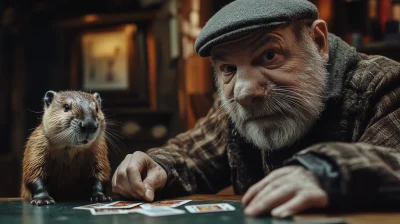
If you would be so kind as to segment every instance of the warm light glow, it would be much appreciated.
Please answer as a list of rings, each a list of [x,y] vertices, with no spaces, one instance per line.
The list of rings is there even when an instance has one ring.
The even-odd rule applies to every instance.
[[[130,25],[125,25],[124,30],[126,34],[130,35],[136,32],[137,28],[137,26],[133,24],[128,24]]]
[[[332,14],[332,0],[323,0],[325,1],[320,1],[318,5],[318,9],[320,14],[320,19],[325,20],[323,21],[329,22],[331,20]]]
[[[83,18],[84,21],[90,23],[90,22],[94,22],[100,19],[99,18],[97,15],[93,14],[88,14],[89,15],[85,15]]]
[[[400,21],[400,4],[396,4],[392,6],[392,19],[398,21]]]
[[[196,38],[200,32],[201,30],[201,28],[194,26],[190,23],[189,22],[184,20],[184,21],[181,22],[181,27],[182,33],[189,36],[193,38]]]
[[[198,12],[200,11],[200,1],[198,0],[192,0],[192,10]]]
[[[100,35],[96,35],[96,39],[97,43],[101,43],[102,44],[97,44],[91,48],[91,55],[95,57],[112,57],[115,53],[115,49],[116,47],[121,45],[121,43],[125,43],[125,39],[126,37],[123,33],[119,32],[108,32]],[[83,37],[83,40],[86,44],[86,42],[90,42],[91,38],[92,40],[94,35],[88,34]]]
[[[378,1],[376,0],[369,0],[368,11],[368,17],[371,18],[376,18],[378,17],[377,13],[378,5]]]
[[[189,15],[189,19],[191,24],[195,27],[198,27],[199,26],[200,18],[199,13],[194,11],[192,11]]]

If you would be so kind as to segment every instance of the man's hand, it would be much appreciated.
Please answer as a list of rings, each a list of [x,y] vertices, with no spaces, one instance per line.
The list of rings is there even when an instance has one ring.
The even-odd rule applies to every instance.
[[[154,194],[155,190],[161,189],[165,186],[167,179],[167,174],[165,170],[158,164],[146,154],[138,151],[132,154],[128,154],[118,167],[115,172],[112,179],[112,191],[121,195],[127,198],[143,199],[150,202],[154,200]]]
[[[276,170],[251,187],[244,196],[242,201],[245,206],[245,214],[251,216],[266,214],[270,212],[273,216],[283,218],[302,211],[309,208],[322,208],[328,206],[328,198],[327,194],[319,185],[318,181],[312,173],[301,166],[288,166]]]

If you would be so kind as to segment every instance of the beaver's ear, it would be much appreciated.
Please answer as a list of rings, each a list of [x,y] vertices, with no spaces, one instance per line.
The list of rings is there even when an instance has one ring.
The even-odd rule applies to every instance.
[[[52,102],[56,94],[57,93],[53,91],[49,91],[45,93],[44,99],[45,107],[48,108]]]
[[[101,108],[101,104],[102,100],[99,93],[97,93],[97,92],[93,94],[97,101]]]

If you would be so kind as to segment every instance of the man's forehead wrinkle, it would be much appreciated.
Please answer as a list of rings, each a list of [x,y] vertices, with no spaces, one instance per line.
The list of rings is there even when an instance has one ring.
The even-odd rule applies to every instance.
[[[264,45],[268,43],[280,43],[280,44],[284,43],[285,35],[284,36],[286,27],[279,27],[273,30],[269,29],[261,29],[254,31],[249,32],[239,35],[237,35],[228,39],[222,43],[214,47],[211,51],[212,61],[214,61],[213,55],[217,55],[221,56],[224,55],[228,55],[235,51],[239,51],[248,50],[254,53],[258,49]]]
[[[252,48],[252,52],[256,52],[259,48],[263,47],[265,44],[274,43],[279,43],[277,44],[284,42],[279,38],[274,35],[268,34],[266,35],[264,35],[260,40],[256,42]]]

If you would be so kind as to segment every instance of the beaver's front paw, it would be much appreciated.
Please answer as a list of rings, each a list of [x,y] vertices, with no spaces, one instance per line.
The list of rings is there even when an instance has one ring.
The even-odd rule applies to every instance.
[[[94,192],[91,197],[90,200],[92,202],[111,202],[112,200],[112,198],[111,197],[107,197],[101,192]]]
[[[41,196],[35,197],[31,200],[31,204],[34,205],[40,206],[44,205],[48,205],[55,204],[55,202],[53,198],[48,195],[44,195],[46,196]]]

